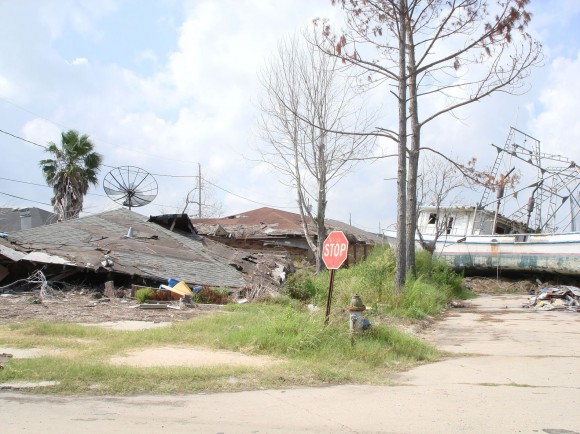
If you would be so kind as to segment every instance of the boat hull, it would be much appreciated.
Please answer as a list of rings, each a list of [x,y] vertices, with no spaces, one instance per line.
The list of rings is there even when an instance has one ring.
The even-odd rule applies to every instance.
[[[480,270],[500,270],[555,273],[553,274],[580,275],[580,233],[568,233],[564,234],[539,234],[479,235],[462,237],[456,236],[448,236],[437,241],[435,251],[436,256],[457,269]]]

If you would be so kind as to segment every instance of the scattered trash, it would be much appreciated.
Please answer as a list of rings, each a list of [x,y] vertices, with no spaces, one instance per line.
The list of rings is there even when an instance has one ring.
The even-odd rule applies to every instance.
[[[537,310],[567,310],[576,312],[580,312],[580,288],[566,285],[559,285],[561,286],[540,288],[529,300],[528,304],[524,305],[525,308],[534,308]]]
[[[169,305],[164,303],[145,303],[135,306],[141,309],[168,309],[169,307]]]
[[[453,300],[449,302],[448,306],[451,308],[465,308],[466,306],[466,304],[461,301]]]
[[[192,296],[195,294],[184,281],[181,281],[173,286],[161,284],[159,288],[170,292],[172,297],[177,300],[186,296]]]

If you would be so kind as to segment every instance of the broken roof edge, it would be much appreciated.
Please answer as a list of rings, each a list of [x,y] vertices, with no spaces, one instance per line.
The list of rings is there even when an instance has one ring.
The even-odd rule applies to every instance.
[[[190,284],[214,286],[244,287],[246,283],[243,275],[204,247],[195,233],[173,232],[157,223],[149,222],[146,216],[121,208],[38,228],[18,232],[25,236],[20,241],[18,236],[0,242],[6,257],[16,262],[22,260],[32,263],[60,265],[85,269],[98,273],[104,270],[130,276],[139,276],[162,282],[167,279],[183,277]],[[147,243],[167,242],[176,243],[176,255],[160,255],[154,251],[148,253],[139,248],[102,250],[98,243],[104,238],[93,239],[85,236],[85,232],[95,234],[106,232],[110,236],[112,230],[117,237],[132,238],[121,234],[131,226],[152,236],[146,238],[136,237],[139,241]],[[63,251],[61,235],[65,237],[72,236],[75,252]],[[38,247],[42,244],[43,237],[58,238],[58,243],[45,243],[49,248]],[[114,263],[111,267],[101,267],[102,260],[108,254]],[[29,242],[26,247],[17,242]],[[183,248],[183,255],[178,253]],[[122,257],[121,261],[116,260]]]
[[[188,214],[183,213],[181,214],[163,214],[149,217],[148,222],[155,223],[169,230],[176,229],[189,233],[189,232],[197,234],[198,233],[192,223],[188,215]]]

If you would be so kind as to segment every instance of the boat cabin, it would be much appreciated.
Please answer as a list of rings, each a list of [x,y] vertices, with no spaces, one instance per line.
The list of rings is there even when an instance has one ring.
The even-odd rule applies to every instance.
[[[496,216],[495,212],[470,206],[444,207],[427,206],[419,209],[417,227],[423,235],[438,235],[442,237],[449,235],[461,236],[524,233],[528,233],[532,231],[524,223],[511,220],[499,214]],[[492,230],[495,222],[495,230]]]

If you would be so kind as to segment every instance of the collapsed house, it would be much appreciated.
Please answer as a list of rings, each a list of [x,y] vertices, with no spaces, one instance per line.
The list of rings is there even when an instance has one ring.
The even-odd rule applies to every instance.
[[[266,252],[232,247],[198,234],[187,214],[168,214],[157,216],[151,216],[149,220],[183,236],[199,241],[209,252],[221,261],[233,267],[244,274],[249,285],[257,285],[276,286],[283,282],[288,274],[294,271],[292,259],[289,254],[283,251],[270,251]]]
[[[244,287],[246,282],[243,274],[210,252],[199,237],[194,234],[190,237],[166,229],[155,223],[147,221],[148,218],[124,208],[17,232],[0,239],[0,279],[24,277],[39,269],[51,280],[56,281],[75,277],[88,279],[97,283],[113,280],[122,284],[131,283],[146,284],[164,282],[169,278],[177,278],[191,285],[238,288]]]
[[[222,218],[200,218],[190,220],[198,234],[231,247],[255,251],[268,252],[286,252],[294,259],[298,260],[303,259],[313,260],[313,253],[308,244],[303,229],[300,214],[265,207]],[[346,264],[352,264],[366,258],[373,245],[383,243],[383,237],[335,220],[327,219],[326,224],[327,231],[338,230],[343,231],[349,242],[349,252]],[[311,221],[307,221],[307,227],[310,235],[316,240],[315,224]]]

